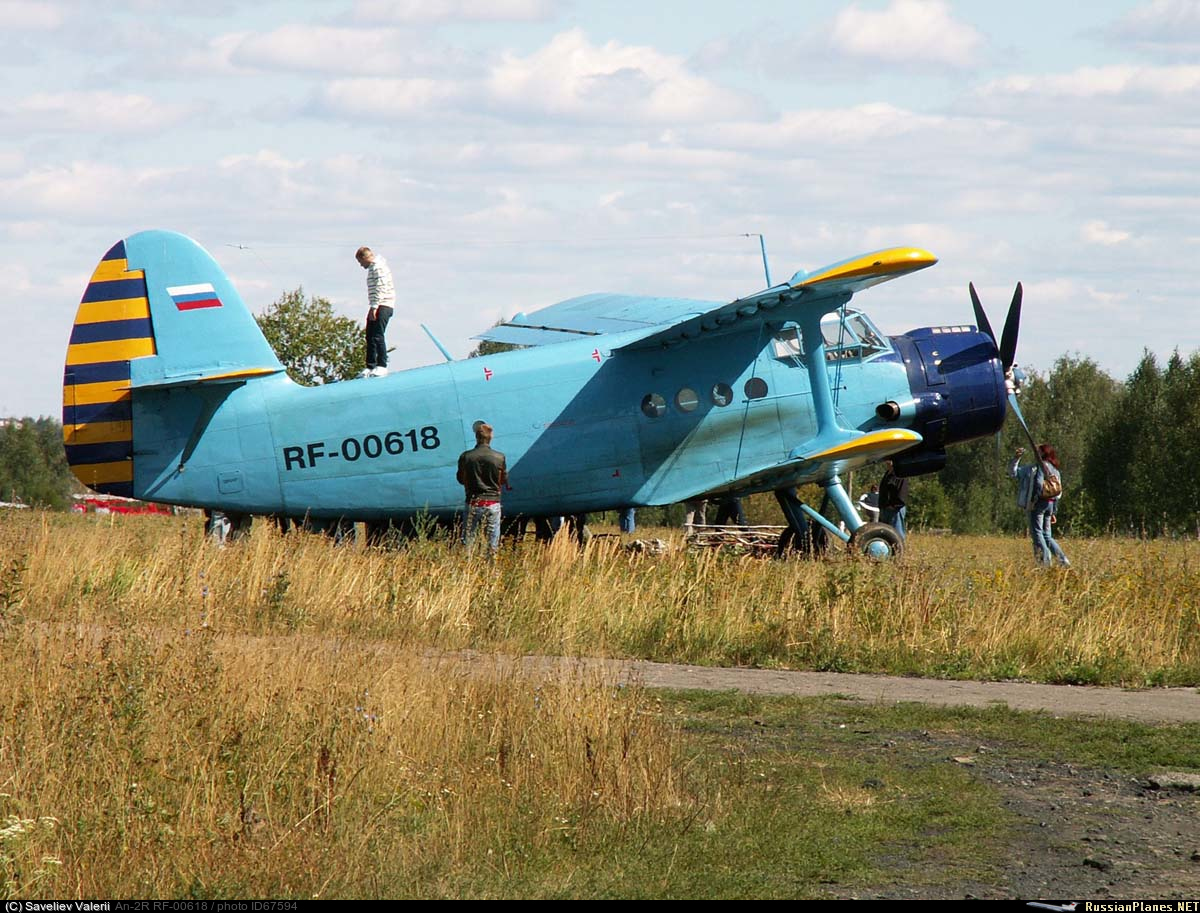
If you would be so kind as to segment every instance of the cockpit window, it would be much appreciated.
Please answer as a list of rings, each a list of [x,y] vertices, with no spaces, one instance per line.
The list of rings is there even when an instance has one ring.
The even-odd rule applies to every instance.
[[[798,359],[802,357],[802,346],[797,328],[783,330],[775,335],[772,343],[774,356],[778,358],[794,358]]]
[[[870,352],[886,350],[890,348],[889,344],[868,319],[861,313],[847,314],[847,323],[858,337],[864,348]],[[863,355],[869,354],[865,350]]]
[[[865,315],[860,312],[847,309],[844,313],[835,311],[822,319],[821,328],[825,346],[825,357],[828,362],[868,358],[878,353],[890,351],[890,344]],[[795,364],[803,364],[805,356],[802,337],[797,327],[786,324],[772,339],[773,354],[776,358],[788,360]]]

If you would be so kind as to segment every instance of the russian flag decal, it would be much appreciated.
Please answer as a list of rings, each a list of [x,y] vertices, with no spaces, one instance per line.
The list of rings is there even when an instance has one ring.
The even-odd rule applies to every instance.
[[[222,303],[216,293],[212,284],[208,283],[203,283],[183,286],[169,287],[166,290],[178,310],[183,311],[205,308],[223,307]]]

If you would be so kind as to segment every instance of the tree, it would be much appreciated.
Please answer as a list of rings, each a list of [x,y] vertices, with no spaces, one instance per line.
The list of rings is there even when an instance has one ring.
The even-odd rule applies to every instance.
[[[359,375],[365,368],[364,331],[357,322],[349,318],[335,315],[329,299],[313,296],[306,299],[302,288],[286,292],[255,320],[293,380],[304,385],[315,385],[350,379]]]
[[[1195,533],[1200,522],[1196,506],[1200,497],[1200,454],[1194,444],[1200,434],[1200,353],[1194,353],[1186,360],[1176,351],[1163,371],[1149,351],[1126,382],[1120,400],[1100,418],[1098,432],[1086,462],[1084,484],[1094,499],[1102,523],[1117,530],[1156,535],[1164,532]]]
[[[0,426],[0,500],[18,500],[32,506],[49,507],[64,507],[68,501],[73,485],[73,478],[66,463],[61,424],[50,418],[27,419],[11,420]]]

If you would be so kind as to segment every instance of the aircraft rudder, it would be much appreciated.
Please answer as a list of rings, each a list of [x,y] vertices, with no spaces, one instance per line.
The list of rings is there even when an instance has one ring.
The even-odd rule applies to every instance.
[[[78,480],[98,492],[128,496],[135,495],[134,457],[135,391],[141,387],[198,383],[221,378],[247,380],[284,370],[229,278],[206,250],[190,238],[173,232],[156,230],[137,233],[115,243],[97,265],[80,301],[67,350],[63,386],[63,433],[68,462]]]
[[[66,355],[63,394],[63,434],[68,463],[78,479],[94,491],[131,497],[133,486],[133,452],[131,374],[132,359],[154,355],[156,351],[144,270],[129,268],[125,241],[119,241],[106,253],[94,271],[79,304]]]
[[[138,233],[125,240],[130,264],[144,269],[158,358],[134,364],[134,384],[168,380],[189,375],[200,377],[232,373],[246,369],[282,369],[256,321],[225,272],[200,244],[179,233],[158,230]]]

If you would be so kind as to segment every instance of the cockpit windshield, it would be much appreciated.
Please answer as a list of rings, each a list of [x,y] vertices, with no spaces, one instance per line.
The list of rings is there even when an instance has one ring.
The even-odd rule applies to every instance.
[[[825,345],[825,357],[827,361],[864,360],[883,352],[891,352],[891,345],[863,312],[849,309],[827,314],[822,320],[821,327]],[[776,358],[792,360],[803,364],[805,357],[803,342],[798,327],[789,321],[775,334],[773,341],[773,351]]]

